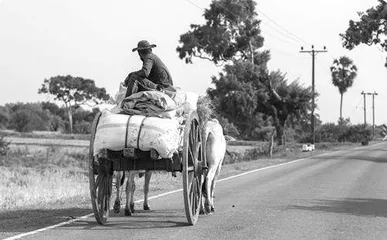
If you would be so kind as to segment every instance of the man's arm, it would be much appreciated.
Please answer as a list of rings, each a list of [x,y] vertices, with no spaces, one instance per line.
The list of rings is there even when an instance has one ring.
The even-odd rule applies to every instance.
[[[151,58],[147,57],[145,57],[143,63],[142,69],[138,71],[135,72],[136,75],[141,77],[143,78],[147,78],[149,75],[151,71],[153,64],[153,60]]]

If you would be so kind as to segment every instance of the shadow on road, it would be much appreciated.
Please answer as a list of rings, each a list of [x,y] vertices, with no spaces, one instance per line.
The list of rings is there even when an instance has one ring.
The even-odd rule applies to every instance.
[[[68,220],[88,214],[91,212],[91,209],[83,208],[67,208],[65,209],[31,209],[23,210],[1,211],[0,214],[0,233],[22,233],[27,232],[52,225],[67,221]]]
[[[181,208],[177,210],[170,210],[166,211],[158,210],[144,211],[140,210],[135,212],[134,216],[124,216],[124,213],[116,214],[110,212],[110,216],[107,224],[102,226],[97,223],[93,217],[86,220],[81,220],[76,222],[71,225],[68,225],[68,227],[80,227],[84,230],[92,229],[105,231],[121,229],[141,229],[164,228],[170,228],[179,227],[190,226],[185,218],[185,214],[181,212]],[[67,226],[61,226],[66,228]]]
[[[335,213],[352,215],[359,216],[382,217],[387,218],[387,199],[379,199],[357,198],[343,198],[345,199],[329,200],[317,200],[310,202],[311,206],[291,205],[286,208],[288,210],[296,210],[315,211],[320,212]]]

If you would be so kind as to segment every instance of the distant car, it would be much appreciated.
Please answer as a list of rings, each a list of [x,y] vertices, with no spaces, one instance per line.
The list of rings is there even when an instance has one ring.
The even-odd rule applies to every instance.
[[[302,147],[302,151],[305,152],[310,151],[314,151],[315,149],[315,145],[313,144],[303,144]]]

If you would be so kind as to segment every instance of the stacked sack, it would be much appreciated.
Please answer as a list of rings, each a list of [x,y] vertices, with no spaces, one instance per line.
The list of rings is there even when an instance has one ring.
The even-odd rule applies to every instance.
[[[124,99],[126,88],[121,84],[119,91],[116,95],[116,106],[111,110],[106,110],[102,112],[97,128],[94,143],[94,155],[100,153],[102,149],[108,149],[114,151],[118,151],[129,147],[147,151],[154,148],[162,158],[171,158],[175,152],[177,152],[181,144],[181,139],[183,131],[181,124],[181,119],[190,111],[196,109],[196,103],[198,98],[198,94],[185,92],[178,88],[173,99],[166,94],[158,91],[148,91],[138,92]]]

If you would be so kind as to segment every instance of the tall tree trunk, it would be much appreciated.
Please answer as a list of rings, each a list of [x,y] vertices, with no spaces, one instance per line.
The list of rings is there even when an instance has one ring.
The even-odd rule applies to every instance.
[[[343,118],[342,117],[342,111],[343,97],[343,93],[341,93],[340,109],[340,122]]]
[[[273,155],[274,143],[274,139],[275,131],[276,131],[274,127],[270,136],[269,150],[269,154],[271,158]]]
[[[279,145],[279,146],[283,145],[283,137],[284,133],[283,129],[280,125],[276,125],[277,139],[277,145]]]
[[[73,118],[71,105],[67,103],[65,103],[65,107],[66,107],[69,120],[70,132],[71,133],[73,133]]]

